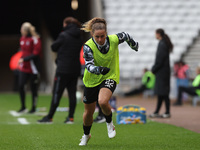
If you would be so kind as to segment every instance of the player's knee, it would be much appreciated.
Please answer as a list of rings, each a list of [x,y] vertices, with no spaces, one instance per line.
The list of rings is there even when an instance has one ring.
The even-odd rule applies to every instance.
[[[108,102],[104,100],[99,100],[99,104],[101,108],[103,108],[107,106],[108,104]]]
[[[93,116],[93,111],[89,110],[85,110],[84,113],[85,118],[86,117],[90,117]]]

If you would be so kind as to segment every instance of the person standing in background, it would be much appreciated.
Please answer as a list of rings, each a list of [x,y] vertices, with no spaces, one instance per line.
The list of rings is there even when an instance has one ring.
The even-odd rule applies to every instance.
[[[158,97],[157,105],[156,109],[154,113],[150,114],[150,117],[154,118],[155,117],[169,118],[171,116],[170,113],[170,101],[169,97],[170,87],[170,62],[169,57],[170,51],[171,53],[173,49],[173,45],[170,39],[163,29],[157,29],[155,33],[156,39],[159,40],[158,46],[157,49],[155,62],[152,68],[152,73],[154,73],[156,77],[155,88],[155,93]],[[165,101],[166,111],[165,113],[160,116],[159,113],[163,100]]]
[[[76,99],[77,81],[81,71],[80,58],[80,53],[82,45],[82,41],[80,28],[81,26],[80,22],[76,19],[72,17],[68,17],[63,20],[63,32],[61,32],[55,42],[54,41],[51,47],[53,51],[57,53],[57,57],[56,61],[57,67],[55,76],[54,81],[53,94],[50,109],[48,115],[44,117],[40,120],[38,120],[38,123],[51,123],[57,107],[58,107],[61,98],[65,88],[68,90],[69,100],[69,114],[64,123],[70,124],[74,123],[74,114],[76,105],[77,97]]]
[[[19,71],[20,69],[19,78],[19,90],[21,102],[21,108],[18,112],[20,113],[27,112],[27,111],[25,103],[25,85],[30,78],[31,83],[32,101],[32,108],[29,112],[29,113],[33,113],[36,111],[36,107],[38,96],[37,89],[38,91],[38,83],[39,81],[38,76],[39,72],[37,68],[38,68],[36,63],[40,56],[41,52],[41,42],[37,41],[34,41],[34,37],[31,33],[31,29],[32,25],[28,22],[26,22],[22,24],[21,29],[21,33],[22,37],[20,39],[20,47],[22,52],[22,56],[19,61]]]

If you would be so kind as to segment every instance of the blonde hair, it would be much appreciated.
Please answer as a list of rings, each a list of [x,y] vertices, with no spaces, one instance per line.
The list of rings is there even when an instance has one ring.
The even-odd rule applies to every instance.
[[[33,37],[35,37],[39,38],[40,37],[38,33],[36,32],[35,28],[36,27],[32,25],[30,28],[30,32]]]
[[[106,19],[96,17],[83,24],[83,28],[80,29],[83,30],[86,32],[94,32],[96,30],[103,30],[107,31],[107,24],[105,20]]]
[[[32,36],[30,32],[30,29],[32,25],[30,25],[32,24],[28,22],[24,22],[21,26],[21,32],[22,36],[28,36],[28,37]]]
[[[31,25],[32,27],[31,23],[27,22],[25,22],[22,24],[22,28],[26,31],[30,31]]]

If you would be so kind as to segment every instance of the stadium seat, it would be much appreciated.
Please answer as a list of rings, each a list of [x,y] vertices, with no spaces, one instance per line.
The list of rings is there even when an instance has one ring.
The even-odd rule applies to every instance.
[[[155,55],[158,42],[155,38],[155,29],[160,28],[164,29],[171,39],[174,45],[174,50],[170,57],[171,67],[173,66],[173,62],[179,60],[182,54],[187,51],[188,46],[192,43],[194,38],[198,35],[200,28],[199,24],[200,20],[200,0],[180,0],[176,1],[172,0],[167,1],[161,0],[151,0],[151,2],[148,0],[103,0],[105,6],[104,13],[106,19],[108,23],[108,34],[115,34],[124,31],[129,33],[135,40],[139,42],[139,52],[135,53],[132,53],[129,47],[125,44],[121,44],[119,48],[120,50],[120,69],[122,78],[132,78],[133,75],[138,77],[142,71],[145,66],[151,68],[154,62]],[[126,66],[133,66],[136,65],[136,67],[130,68]]]
[[[200,101],[200,96],[194,96],[193,99],[193,106],[196,107],[198,101]]]

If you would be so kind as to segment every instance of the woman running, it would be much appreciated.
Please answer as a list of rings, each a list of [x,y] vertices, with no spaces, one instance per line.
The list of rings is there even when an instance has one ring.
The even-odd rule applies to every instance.
[[[92,37],[92,38],[87,41],[84,46],[84,55],[86,67],[84,74],[83,80],[85,87],[84,92],[84,96],[83,100],[85,109],[83,116],[83,126],[84,134],[79,145],[81,146],[85,146],[91,137],[90,131],[93,121],[93,114],[95,110],[96,102],[98,101],[104,115],[105,115],[108,133],[108,138],[114,138],[116,134],[115,127],[112,121],[112,113],[111,108],[109,104],[109,101],[116,87],[119,82],[119,56],[118,45],[126,41],[133,50],[138,51],[138,42],[135,42],[129,34],[124,32],[112,35],[107,35],[107,26],[106,21],[102,18],[93,18],[84,24],[82,29],[86,32],[90,32]]]

